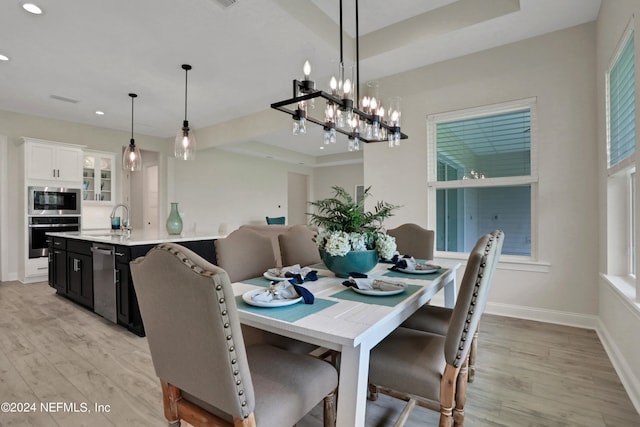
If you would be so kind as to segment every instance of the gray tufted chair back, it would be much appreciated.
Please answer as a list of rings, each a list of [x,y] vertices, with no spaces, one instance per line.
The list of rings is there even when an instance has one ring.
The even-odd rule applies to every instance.
[[[279,245],[282,258],[282,262],[283,266],[288,266],[296,264],[303,266],[307,266],[322,262],[317,245],[313,240],[316,233],[308,228],[304,225],[298,225],[293,227],[285,233],[278,235]]]
[[[270,238],[248,228],[240,228],[230,234],[225,238],[216,240],[214,243],[216,251],[217,264],[226,271],[232,283],[260,276],[267,270],[276,266],[276,261],[272,243]]]
[[[493,235],[488,234],[481,237],[477,242],[474,248],[470,253],[460,287],[458,297],[452,313],[445,342],[445,358],[447,363],[457,368],[461,367],[466,358],[481,316],[487,300],[491,275],[491,268],[493,264],[497,246]]]
[[[254,392],[233,292],[227,272],[209,263],[191,251],[177,244],[168,243],[155,246],[145,257],[137,259],[130,264],[135,288],[154,366],[157,376],[225,413],[241,419],[254,411],[255,403]]]
[[[387,230],[387,234],[395,237],[398,252],[403,255],[409,255],[419,259],[429,260],[433,260],[434,256],[434,231],[425,229],[417,224],[407,223],[396,228]]]

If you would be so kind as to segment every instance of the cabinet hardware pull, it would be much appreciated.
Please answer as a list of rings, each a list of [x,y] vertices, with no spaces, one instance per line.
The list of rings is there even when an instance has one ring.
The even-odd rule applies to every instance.
[[[118,256],[124,256],[125,254],[126,253],[115,252],[115,255]]]
[[[73,268],[74,272],[76,272],[80,271],[80,265],[81,261],[78,259],[74,258],[73,261]]]
[[[48,269],[48,267],[38,267],[37,270],[44,270]]]

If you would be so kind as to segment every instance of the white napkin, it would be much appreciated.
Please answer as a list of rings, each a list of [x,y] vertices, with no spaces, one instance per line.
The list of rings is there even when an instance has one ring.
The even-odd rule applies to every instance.
[[[434,264],[424,263],[419,263],[412,257],[408,258],[402,258],[401,260],[405,261],[407,264],[407,268],[406,266],[405,270],[412,271],[439,269],[441,267],[439,266]]]
[[[300,264],[295,264],[295,265],[278,268],[272,268],[268,270],[269,274],[275,277],[286,277],[286,273],[299,274],[304,278],[309,272],[314,271],[308,267],[301,267]]]
[[[378,279],[364,278],[357,278],[349,277],[349,281],[355,284],[358,289],[368,290],[392,291],[406,288],[406,284],[398,282],[392,282]]]
[[[273,300],[278,300],[291,299],[298,298],[300,295],[296,291],[294,287],[291,283],[287,282],[281,282],[276,285],[274,285],[270,288],[262,292],[258,292],[252,296],[252,300],[258,302],[269,302]],[[272,289],[277,292],[272,292]]]

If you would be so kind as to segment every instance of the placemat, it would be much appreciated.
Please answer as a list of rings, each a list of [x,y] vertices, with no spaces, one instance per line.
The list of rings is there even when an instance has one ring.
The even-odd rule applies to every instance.
[[[406,273],[395,271],[388,271],[381,276],[412,279],[433,280],[442,274],[449,270],[445,268],[442,268],[433,273],[425,274],[414,274]]]
[[[255,278],[243,280],[240,283],[248,284],[258,286],[264,287],[268,287],[271,281],[261,276]],[[304,286],[307,284],[315,282],[313,281],[306,281],[301,285]],[[317,275],[318,279],[320,279],[327,276],[320,275]]]
[[[302,302],[288,306],[268,308],[269,307],[260,307],[249,305],[243,300],[242,295],[236,296],[236,302],[238,309],[289,322],[294,322],[307,316],[316,313],[337,303],[337,302],[319,298],[315,298],[314,304],[305,304]]]
[[[387,296],[371,296],[358,293],[348,288],[330,296],[335,298],[372,304],[382,305],[391,307],[396,305],[416,292],[423,288],[422,286],[416,285],[408,285],[406,291],[399,294]]]

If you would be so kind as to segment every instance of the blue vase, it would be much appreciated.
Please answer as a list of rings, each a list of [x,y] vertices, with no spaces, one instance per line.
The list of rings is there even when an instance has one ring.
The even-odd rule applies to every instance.
[[[179,235],[181,232],[183,227],[183,223],[178,210],[178,202],[171,202],[171,210],[166,222],[166,229],[169,235]]]
[[[345,278],[349,277],[349,273],[355,272],[362,273],[366,273],[372,270],[376,265],[378,261],[378,254],[376,250],[352,251],[343,256],[332,256],[321,249],[320,253],[323,261],[327,268],[331,271],[338,277]]]

